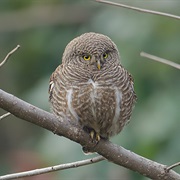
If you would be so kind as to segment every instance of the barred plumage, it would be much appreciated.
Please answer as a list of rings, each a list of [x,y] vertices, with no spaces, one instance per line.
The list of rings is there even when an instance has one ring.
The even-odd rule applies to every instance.
[[[64,115],[73,122],[79,124],[89,130],[91,137],[99,141],[102,138],[108,138],[119,133],[130,118],[134,104],[136,100],[136,95],[134,91],[132,76],[124,69],[120,63],[120,58],[118,50],[116,46],[111,39],[104,35],[95,33],[86,33],[71,41],[67,46],[64,52],[61,65],[56,68],[50,79],[49,98],[52,105],[52,109],[55,114],[59,116]]]

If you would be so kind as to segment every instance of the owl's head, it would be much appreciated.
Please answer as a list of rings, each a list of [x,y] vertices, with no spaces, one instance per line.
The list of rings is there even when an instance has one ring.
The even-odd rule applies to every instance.
[[[63,55],[62,62],[63,64],[72,65],[77,65],[84,68],[89,68],[93,70],[100,70],[105,67],[108,68],[109,65],[115,64],[119,63],[120,59],[118,50],[114,42],[108,37],[104,35],[96,33],[90,32],[91,33],[86,33],[72,40],[66,47]]]

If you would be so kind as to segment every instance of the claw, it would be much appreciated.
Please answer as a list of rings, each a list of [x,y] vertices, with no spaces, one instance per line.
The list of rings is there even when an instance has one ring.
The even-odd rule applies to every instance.
[[[95,131],[95,130],[91,128],[92,129],[85,127],[84,126],[84,131],[85,129],[88,133],[93,143],[98,144],[101,139],[101,138],[100,134]],[[90,150],[85,146],[83,148],[83,152],[86,154],[90,154],[94,152]]]
[[[90,131],[90,136],[92,140],[94,139],[95,131],[93,130]]]
[[[92,140],[97,140],[95,141],[99,142],[101,138],[100,139],[100,135],[93,130],[90,131],[90,136]]]
[[[96,135],[96,141],[99,142],[100,140],[101,139],[99,134],[97,132]]]

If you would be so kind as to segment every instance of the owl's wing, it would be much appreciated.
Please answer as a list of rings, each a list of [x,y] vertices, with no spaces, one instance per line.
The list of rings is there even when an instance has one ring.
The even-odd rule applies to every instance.
[[[133,98],[135,103],[137,99],[137,96],[134,90],[134,80],[131,74],[129,73],[128,72],[130,82],[133,90]]]
[[[52,74],[50,77],[49,86],[49,91],[48,89],[49,95],[49,101],[51,101],[52,96],[54,88],[54,84],[57,78],[57,76],[60,74],[58,72],[62,70],[63,65],[61,63],[61,66],[60,64]]]

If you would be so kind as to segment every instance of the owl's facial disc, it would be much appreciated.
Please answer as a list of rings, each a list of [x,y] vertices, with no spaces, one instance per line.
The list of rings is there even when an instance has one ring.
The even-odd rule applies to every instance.
[[[100,70],[102,66],[101,63],[102,60],[97,57],[96,58],[93,54],[93,56],[86,54],[88,55],[83,55],[83,59],[86,61],[90,61],[91,66],[92,65],[95,65],[98,69],[99,70]]]
[[[103,52],[105,53],[99,54],[94,54],[92,53],[88,54],[90,53],[86,54],[86,52],[82,57],[85,61],[89,61],[89,64],[93,66],[94,66],[95,69],[101,70],[103,66],[103,64],[107,61],[105,60],[109,57],[109,53],[111,52],[108,51]]]
[[[100,57],[95,59],[96,64],[98,69],[100,70],[102,67],[103,63],[104,63],[106,58],[108,58],[108,52],[104,52],[106,53],[103,53]]]
[[[90,63],[91,65],[95,65],[98,69],[99,70],[100,70],[102,66],[101,61],[102,60],[97,57],[93,56],[92,56],[90,60],[91,62]]]
[[[100,59],[94,56],[92,56],[91,60],[91,64],[94,64],[98,69],[99,71],[101,68],[101,63]]]

